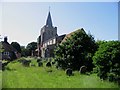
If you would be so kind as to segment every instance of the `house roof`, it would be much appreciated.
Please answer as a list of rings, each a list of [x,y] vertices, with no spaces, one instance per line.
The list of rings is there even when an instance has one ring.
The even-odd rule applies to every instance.
[[[7,42],[2,41],[2,48],[6,51],[10,51],[8,52],[14,51],[12,52],[17,52],[17,50],[11,45]]]

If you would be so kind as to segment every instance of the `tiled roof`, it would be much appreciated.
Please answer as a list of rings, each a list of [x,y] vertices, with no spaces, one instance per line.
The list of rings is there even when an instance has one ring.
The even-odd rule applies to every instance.
[[[68,38],[72,37],[70,36],[77,32],[81,31],[81,30],[85,32],[83,28],[82,28],[80,29],[79,29],[70,33],[65,36],[61,43],[65,42],[67,38]]]
[[[2,42],[2,48],[6,51],[11,51],[16,52],[17,50],[11,45],[7,42],[6,44],[6,42]]]

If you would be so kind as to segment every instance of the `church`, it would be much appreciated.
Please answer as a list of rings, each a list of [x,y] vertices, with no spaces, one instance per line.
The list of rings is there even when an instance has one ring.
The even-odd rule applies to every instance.
[[[63,40],[66,35],[66,34],[58,36],[57,31],[57,27],[54,27],[52,21],[51,14],[49,10],[46,22],[46,24],[41,28],[39,37],[37,39],[37,51],[38,57],[44,58],[53,57],[54,57],[54,50],[56,46],[56,45],[60,44],[62,40]]]

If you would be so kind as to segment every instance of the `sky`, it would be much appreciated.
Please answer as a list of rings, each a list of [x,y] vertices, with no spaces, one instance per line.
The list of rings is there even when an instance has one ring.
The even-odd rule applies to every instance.
[[[29,43],[34,41],[36,42],[38,37],[40,34],[40,29],[45,25],[48,14],[49,8],[50,5],[50,10],[53,23],[53,26],[57,27],[58,35],[67,34],[78,29],[83,28],[84,28],[87,34],[89,32],[94,36],[95,40],[118,40],[118,3],[116,2],[43,2],[3,2],[1,6],[2,6],[2,10],[1,8],[0,11],[2,12],[2,16],[1,27],[2,27],[1,30],[2,36],[6,36],[8,37],[8,41],[9,43],[13,42],[17,42],[21,45],[27,46],[26,45]]]

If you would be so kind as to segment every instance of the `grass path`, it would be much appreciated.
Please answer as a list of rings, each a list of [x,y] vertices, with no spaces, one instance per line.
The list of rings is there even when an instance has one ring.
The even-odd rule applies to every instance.
[[[87,75],[81,75],[76,71],[74,72],[74,76],[67,76],[63,70],[58,70],[53,67],[51,68],[46,68],[45,66],[41,67],[24,67],[18,62],[14,62],[16,63],[11,63],[8,65],[9,69],[10,70],[5,70],[3,73],[2,79],[3,83],[3,88],[117,88],[119,87],[115,84],[110,82],[105,81],[101,81],[96,75],[97,74],[93,74],[89,76]],[[48,71],[52,70],[52,72],[48,72]]]

